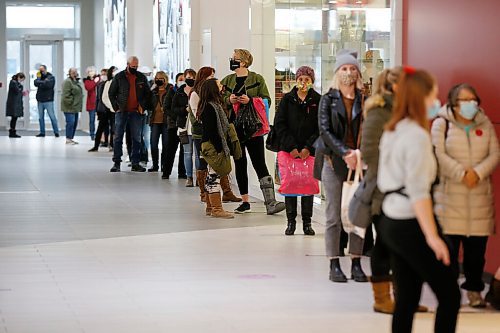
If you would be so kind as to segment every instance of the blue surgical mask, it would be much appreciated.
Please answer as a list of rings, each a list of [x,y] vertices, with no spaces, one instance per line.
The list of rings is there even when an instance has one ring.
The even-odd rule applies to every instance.
[[[478,105],[477,101],[463,101],[459,103],[460,107],[460,111],[459,112],[462,117],[468,120],[473,120],[476,115],[479,109],[478,110]]]
[[[427,116],[429,120],[431,120],[437,117],[438,114],[441,107],[441,105],[440,101],[436,99],[431,106],[427,108]]]

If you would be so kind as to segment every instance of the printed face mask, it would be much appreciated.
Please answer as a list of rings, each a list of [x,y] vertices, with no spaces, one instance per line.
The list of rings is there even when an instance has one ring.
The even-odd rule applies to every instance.
[[[345,85],[350,86],[356,83],[358,79],[358,74],[355,72],[341,72],[340,75],[340,79],[341,83]]]
[[[313,87],[313,84],[311,83],[303,84],[305,83],[297,83],[297,87],[298,89],[303,91],[307,91]]]
[[[236,60],[232,59],[230,59],[230,70],[233,71],[239,68],[240,68],[241,61]]]
[[[459,112],[462,117],[468,120],[473,120],[476,115],[478,111],[478,106],[477,101],[462,101],[458,104],[460,105],[460,110]]]
[[[430,120],[434,119],[438,114],[439,111],[441,107],[441,105],[440,101],[436,99],[431,106],[427,108],[427,118]]]

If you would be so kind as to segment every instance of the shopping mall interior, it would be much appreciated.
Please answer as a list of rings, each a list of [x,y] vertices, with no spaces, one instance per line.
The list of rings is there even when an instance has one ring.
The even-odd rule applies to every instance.
[[[63,134],[55,138],[49,117],[45,117],[46,137],[37,137],[40,125],[34,81],[42,63],[55,78],[55,112],[59,128],[65,129],[65,117],[60,109],[62,84],[70,68],[76,68],[83,78],[88,67],[126,69],[128,56],[138,56],[140,70],[147,72],[165,71],[173,83],[177,73],[210,65],[220,79],[231,73],[229,60],[235,49],[248,49],[254,58],[251,70],[264,76],[272,101],[269,111],[271,121],[283,96],[296,84],[295,70],[307,64],[317,73],[313,88],[322,95],[330,88],[338,50],[345,49],[357,51],[364,86],[369,92],[374,80],[383,69],[406,65],[428,70],[438,80],[440,100],[444,103],[451,86],[466,81],[476,88],[485,112],[500,135],[500,105],[496,91],[500,70],[496,63],[500,55],[500,47],[495,39],[500,1],[434,0],[117,0],[0,0],[0,105],[6,105],[10,77],[19,72],[25,73],[23,101],[24,116],[17,121],[18,139],[9,138],[9,119],[1,109],[0,127],[0,332],[93,332],[229,332],[391,332],[391,316],[374,312],[371,283],[332,283],[328,278],[329,266],[325,251],[325,203],[323,189],[314,197],[313,226],[316,236],[304,236],[300,226],[293,237],[285,236],[286,212],[267,216],[258,176],[249,166],[249,190],[252,212],[227,221],[207,217],[197,188],[187,188],[174,171],[169,179],[162,179],[159,172],[133,173],[122,163],[121,173],[109,173],[113,157],[106,147],[93,154],[87,151],[95,144],[89,136],[89,114],[85,109],[85,96],[75,138],[79,145],[65,145]],[[469,307],[464,292],[456,332],[500,333],[500,313],[492,308],[480,309]],[[421,301],[431,311],[415,315],[413,332],[432,332],[437,302],[428,286],[424,286]],[[488,239],[484,279],[487,283],[500,265],[500,234]],[[500,175],[498,167],[492,177],[496,212],[496,231],[500,230]],[[278,178],[276,152],[266,151],[266,166]],[[362,257],[363,270],[370,275],[370,257]],[[342,256],[340,265],[350,272],[351,260]],[[234,191],[238,193],[234,172],[230,177]],[[232,212],[239,204],[231,202],[225,207]]]

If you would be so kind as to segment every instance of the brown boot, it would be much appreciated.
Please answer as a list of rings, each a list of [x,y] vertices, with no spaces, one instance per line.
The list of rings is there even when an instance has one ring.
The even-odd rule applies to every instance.
[[[200,190],[200,198],[201,202],[206,202],[207,200],[207,195],[205,187],[206,178],[208,173],[208,170],[197,170],[196,175],[197,179],[197,183]]]
[[[235,196],[231,189],[231,188],[228,175],[220,178],[220,183],[223,193],[223,196],[222,201],[225,202],[240,202],[243,200],[242,199]]]
[[[211,216],[217,218],[231,219],[234,218],[234,215],[224,210],[222,206],[221,196],[220,192],[218,193],[209,193],[208,196],[211,206]]]
[[[387,281],[383,281],[381,282],[372,282],[372,286],[374,297],[374,303],[373,307],[374,311],[387,314],[393,314],[395,305],[393,300],[391,299],[391,295],[390,291],[391,287],[391,282]]]
[[[207,194],[205,197],[206,208],[205,210],[206,216],[211,216],[212,214],[212,207],[209,196]]]

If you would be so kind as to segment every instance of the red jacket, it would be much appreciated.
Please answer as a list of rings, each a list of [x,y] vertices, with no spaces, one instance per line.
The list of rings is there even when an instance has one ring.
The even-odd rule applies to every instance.
[[[96,87],[99,81],[96,82],[92,79],[85,78],[83,81],[84,81],[84,86],[87,91],[86,111],[96,110]]]

